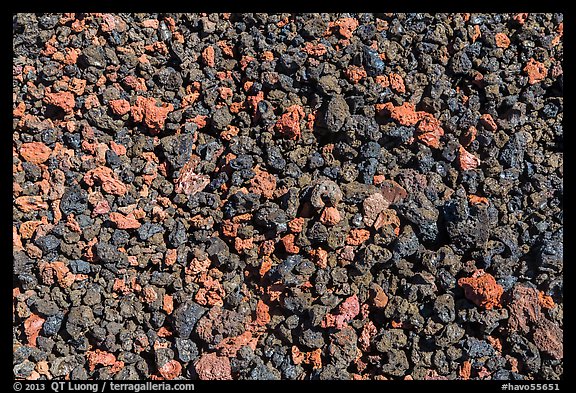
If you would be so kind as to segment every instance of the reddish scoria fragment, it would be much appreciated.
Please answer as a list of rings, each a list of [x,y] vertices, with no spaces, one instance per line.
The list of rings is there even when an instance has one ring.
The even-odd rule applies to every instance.
[[[497,47],[505,49],[510,45],[510,40],[506,34],[502,33],[497,33],[495,36],[495,42]]]
[[[202,60],[204,64],[210,67],[214,67],[215,65],[215,51],[213,47],[211,46],[207,46],[203,51],[201,55]]]
[[[42,196],[22,196],[15,199],[15,204],[24,212],[28,212],[34,210],[48,210],[48,204],[42,200]]]
[[[146,98],[139,96],[137,96],[135,105],[131,107],[132,115],[135,122],[143,122],[153,133],[157,133],[164,128],[164,124],[167,116],[174,108],[172,104],[164,104],[160,107],[156,106],[156,100],[153,98]]]
[[[494,120],[492,116],[489,114],[485,114],[481,115],[480,120],[481,123],[487,130],[492,131],[496,131],[497,129],[497,125]]]
[[[271,318],[269,312],[269,306],[265,304],[262,300],[259,300],[256,307],[256,324],[260,326],[265,326],[270,322]]]
[[[503,287],[498,284],[493,276],[480,269],[475,272],[472,277],[463,277],[458,280],[458,285],[464,288],[465,297],[478,306],[488,310],[500,306],[501,297],[503,293]]]
[[[67,113],[72,113],[75,106],[75,101],[74,96],[71,92],[65,91],[54,93],[46,93],[44,99],[45,104],[53,105],[60,108]]]
[[[116,179],[112,170],[112,169],[104,166],[100,166],[87,172],[84,176],[84,180],[89,186],[93,186],[96,179],[101,185],[103,190],[110,194],[122,196],[127,192],[127,188],[120,180]]]
[[[389,76],[389,82],[392,89],[399,93],[405,93],[405,87],[403,79],[400,75],[395,73],[391,73]]]
[[[367,77],[367,73],[364,69],[363,67],[358,66],[350,65],[344,72],[346,76],[349,80],[355,84],[359,82]]]
[[[332,327],[336,327],[337,329],[341,329],[345,327],[347,323],[356,317],[360,312],[360,307],[357,295],[353,295],[348,298],[343,302],[340,305],[338,309],[337,314],[327,314],[321,324],[322,328]]]
[[[122,116],[130,111],[130,105],[128,101],[126,100],[120,99],[116,99],[118,100],[112,100],[108,103],[110,104],[110,108],[114,114],[119,115],[117,116]]]
[[[209,353],[201,356],[199,360],[195,364],[195,369],[200,380],[232,380],[230,360],[226,357],[221,357],[214,353]]]
[[[115,223],[118,229],[137,229],[142,225],[135,218],[133,214],[129,214],[125,216],[120,213],[112,212],[110,215],[110,220]]]
[[[527,73],[529,80],[529,84],[534,84],[543,80],[547,75],[547,70],[543,63],[537,61],[532,57],[528,62],[523,70]]]
[[[43,163],[48,160],[52,152],[50,148],[41,142],[31,142],[27,143],[23,143],[20,149],[20,155],[28,162],[35,164],[39,164]]]
[[[471,170],[477,168],[480,163],[480,159],[475,156],[467,151],[460,145],[458,158],[460,169],[464,171]]]
[[[115,364],[116,360],[115,356],[110,353],[97,349],[94,351],[87,351],[86,356],[88,361],[89,369],[92,373],[94,371],[97,365],[107,366],[111,366]]]
[[[415,125],[419,121],[421,117],[419,113],[415,111],[415,106],[409,102],[405,102],[399,106],[395,106],[390,102],[383,104],[377,104],[377,110],[383,111],[385,114],[389,114],[390,117],[395,120],[401,125],[407,126],[411,126]]]
[[[292,105],[286,109],[286,111],[280,118],[277,122],[275,126],[276,131],[278,132],[285,138],[293,140],[297,140],[301,136],[300,121],[304,114],[303,109],[297,105]]]
[[[349,39],[352,37],[353,33],[359,25],[358,21],[354,18],[342,18],[337,20],[334,24],[338,30],[338,33],[345,38]]]
[[[178,361],[174,360],[170,360],[160,367],[158,370],[162,377],[167,380],[172,380],[180,376],[182,368],[181,364]]]
[[[310,56],[320,56],[324,55],[327,51],[326,46],[321,43],[319,43],[315,44],[311,42],[306,42],[305,47],[304,45],[303,51],[307,53]]]
[[[417,130],[420,134],[416,137],[428,146],[435,148],[439,148],[440,142],[440,137],[444,136],[444,131],[439,120],[435,118],[431,115],[427,113],[423,112],[417,112],[422,118],[418,125]]]
[[[258,167],[254,168],[255,175],[250,181],[251,186],[250,191],[257,194],[262,195],[267,199],[272,199],[276,188],[276,179],[274,175],[262,170]]]
[[[555,323],[546,318],[544,318],[539,320],[533,333],[533,340],[539,350],[549,355],[554,359],[559,360],[563,358],[563,330]]]
[[[322,213],[320,218],[320,222],[326,225],[330,225],[330,226],[338,224],[341,220],[341,216],[337,208],[333,207],[325,207]]]
[[[346,239],[346,244],[357,246],[361,244],[370,238],[370,233],[368,230],[364,229],[352,229]]]
[[[236,357],[237,352],[244,346],[247,345],[255,351],[257,345],[258,337],[254,337],[251,332],[248,330],[242,334],[238,336],[232,337],[227,337],[218,343],[215,347],[220,355],[231,357]]]
[[[24,322],[24,327],[25,333],[29,343],[32,347],[36,347],[36,342],[37,338],[45,320],[39,316],[35,314],[31,314]]]

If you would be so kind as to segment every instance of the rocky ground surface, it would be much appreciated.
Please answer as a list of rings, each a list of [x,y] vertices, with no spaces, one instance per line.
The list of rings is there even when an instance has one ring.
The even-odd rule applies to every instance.
[[[563,374],[563,46],[562,14],[20,14],[13,16],[13,374],[20,379],[559,379]]]

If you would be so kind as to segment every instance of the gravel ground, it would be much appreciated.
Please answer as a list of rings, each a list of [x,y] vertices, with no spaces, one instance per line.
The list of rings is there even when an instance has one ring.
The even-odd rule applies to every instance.
[[[13,372],[18,379],[450,379],[560,379],[563,374],[563,68],[563,14],[64,14],[16,14],[13,20]]]

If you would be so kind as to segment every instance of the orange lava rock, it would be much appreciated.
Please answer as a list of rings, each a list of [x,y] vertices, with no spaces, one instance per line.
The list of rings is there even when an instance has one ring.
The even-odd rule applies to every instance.
[[[355,84],[359,82],[367,77],[367,73],[364,69],[363,67],[353,65],[349,65],[344,72],[346,76],[351,82]]]
[[[489,204],[489,200],[485,197],[481,197],[476,195],[470,194],[472,195],[468,195],[468,199],[471,205],[478,205],[483,204],[487,205]]]
[[[234,57],[233,47],[223,40],[219,41],[218,40],[217,44],[220,48],[222,50],[223,54],[229,57]]]
[[[150,19],[142,22],[143,27],[147,28],[158,29],[159,25],[159,21],[156,19]]]
[[[294,233],[298,233],[302,232],[304,225],[305,220],[301,217],[296,217],[288,222],[288,227],[290,231]]]
[[[117,116],[122,116],[129,112],[131,108],[130,109],[130,104],[127,100],[119,99],[115,99],[117,100],[112,100],[109,102],[110,108],[114,114],[119,115]]]
[[[529,80],[529,84],[534,84],[539,82],[546,78],[547,74],[547,70],[543,63],[537,61],[532,57],[528,62],[523,70],[527,73]]]
[[[233,240],[235,240],[235,247],[236,251],[240,253],[244,252],[244,250],[248,250],[252,248],[253,246],[253,238],[242,239],[238,237],[237,237]]]
[[[268,257],[272,255],[275,249],[274,240],[265,240],[260,244],[259,249],[259,255],[264,256],[268,256]]]
[[[180,376],[182,368],[181,364],[177,361],[173,359],[167,362],[159,368],[158,369],[159,372],[162,377],[167,380],[172,380]]]
[[[22,101],[23,102],[19,102],[15,109],[14,107],[13,113],[13,116],[19,118],[25,113],[26,109],[26,104]]]
[[[342,18],[335,21],[334,25],[337,29],[338,33],[345,38],[349,39],[352,37],[353,33],[359,25],[358,21],[354,18]]]
[[[149,304],[153,303],[158,297],[157,293],[156,292],[153,287],[148,286],[143,289],[142,294],[142,300]]]
[[[214,269],[213,268],[210,272],[201,274],[199,279],[197,280],[202,286],[196,294],[195,299],[196,302],[202,305],[217,306],[223,306],[223,298],[225,295],[224,290],[222,284],[219,279],[214,279],[209,275],[213,273]]]
[[[49,105],[53,105],[62,109],[65,113],[69,114],[73,112],[75,105],[75,99],[73,93],[66,91],[61,91],[56,93],[45,93],[44,102]]]
[[[267,199],[272,199],[276,188],[276,179],[274,175],[262,170],[258,167],[254,168],[255,175],[250,181],[251,186],[250,191],[256,194],[262,195]]]
[[[389,80],[391,88],[395,91],[399,93],[405,93],[405,87],[403,79],[400,75],[395,73],[391,73],[389,76]]]
[[[371,195],[364,199],[363,204],[363,212],[364,210],[363,219],[364,223],[368,226],[372,226],[375,222],[381,212],[389,207],[390,203],[388,200],[386,200],[382,193],[376,193]]]
[[[370,233],[368,230],[364,229],[352,229],[346,239],[346,244],[357,246],[361,244],[370,238]]]
[[[505,49],[509,47],[510,44],[510,40],[506,34],[502,33],[497,33],[495,36],[495,42],[497,47]]]
[[[360,349],[364,352],[368,352],[370,348],[370,341],[372,337],[376,335],[378,330],[375,326],[372,321],[368,320],[368,322],[364,325],[361,333],[358,340],[359,345]]]
[[[288,234],[281,238],[281,240],[287,253],[294,254],[295,254],[299,253],[300,249],[299,247],[294,244],[295,239],[295,235],[293,234]]]
[[[215,51],[213,47],[211,46],[207,46],[202,52],[201,57],[204,64],[210,67],[214,67],[215,65]]]
[[[298,347],[292,346],[291,350],[291,354],[293,363],[297,365],[302,363],[307,364],[311,364],[314,369],[318,369],[322,368],[321,357],[321,349],[319,348],[313,351],[307,352],[302,352]]]
[[[232,380],[230,361],[227,357],[221,357],[214,353],[205,353],[197,360],[194,366],[200,380]]]
[[[251,331],[247,330],[242,334],[238,336],[232,337],[227,337],[220,341],[215,347],[220,355],[231,357],[236,357],[237,352],[244,346],[247,345],[255,351],[258,339],[258,338],[253,336]]]
[[[120,180],[116,179],[115,175],[111,168],[104,166],[100,166],[96,168],[89,171],[84,175],[83,179],[89,186],[93,186],[97,180],[101,185],[103,190],[108,193],[111,194],[122,196],[127,192],[127,188]]]
[[[389,299],[387,295],[380,285],[374,283],[374,284],[371,285],[371,295],[373,303],[373,304],[376,308],[383,309],[385,308],[387,304]]]
[[[460,140],[461,145],[465,147],[469,146],[476,138],[477,134],[477,130],[475,126],[470,126],[467,131],[463,134]]]
[[[132,89],[136,91],[147,91],[147,87],[143,78],[139,78],[135,76],[131,75],[129,75],[123,79],[124,84],[125,84]]]
[[[481,33],[480,29],[478,25],[474,25],[473,32],[471,35],[471,39],[473,43],[479,38],[481,37]]]
[[[174,110],[173,104],[164,104],[160,107],[156,105],[156,100],[153,98],[145,98],[141,96],[137,96],[135,105],[131,107],[132,116],[135,122],[143,122],[150,129],[152,133],[157,133],[164,128],[164,125],[167,115]]]
[[[518,331],[526,335],[530,330],[531,326],[534,326],[539,320],[544,318],[541,307],[539,292],[538,290],[530,286],[522,284],[516,284],[512,289],[507,297],[507,307],[509,311],[508,327],[510,331]]]
[[[523,25],[525,22],[529,14],[527,13],[518,13],[512,18],[515,20],[521,25]]]
[[[415,111],[415,106],[409,102],[405,102],[399,106],[395,106],[390,102],[383,104],[377,104],[377,109],[383,110],[385,112],[389,113],[390,117],[395,120],[401,125],[408,126],[412,126],[416,124],[421,118],[420,114]]]
[[[118,229],[138,229],[141,225],[139,221],[135,219],[132,213],[125,216],[120,213],[114,212],[110,212],[110,220],[115,223]]]
[[[336,314],[331,313],[326,315],[321,323],[322,328],[335,327],[338,329],[342,329],[347,326],[348,322],[355,318],[360,312],[360,307],[357,295],[352,295],[342,302],[339,306]]]
[[[298,105],[292,105],[286,109],[286,111],[275,124],[275,129],[285,138],[293,140],[297,140],[301,134],[300,123],[301,117],[305,116],[302,108]]]
[[[328,253],[327,251],[320,248],[316,249],[312,249],[309,253],[311,260],[321,268],[327,268]]]
[[[31,239],[38,226],[42,224],[42,221],[26,221],[28,222],[23,222],[20,226],[19,230],[20,236],[24,239]]]
[[[382,88],[386,88],[390,86],[390,82],[388,77],[385,75],[377,75],[375,79],[375,82],[381,86]]]
[[[486,339],[491,346],[499,353],[503,352],[502,351],[502,343],[500,339],[496,337],[492,336],[487,336]]]
[[[167,314],[171,314],[172,313],[174,308],[173,301],[173,296],[165,294],[163,297],[163,309]]]
[[[92,211],[93,214],[95,215],[108,213],[110,211],[110,207],[107,201],[107,200],[104,199],[97,202]]]
[[[33,210],[48,210],[48,204],[42,200],[42,196],[22,196],[15,199],[15,203],[18,208],[24,212],[29,212]]]
[[[261,264],[259,271],[259,274],[262,278],[272,267],[272,261],[270,257],[266,256],[265,255],[262,259]]]
[[[469,170],[477,168],[480,163],[480,159],[475,156],[467,151],[464,147],[460,146],[459,151],[458,160],[460,168],[464,171]]]
[[[27,143],[23,143],[20,149],[20,154],[24,159],[25,161],[30,162],[34,164],[39,164],[43,163],[48,160],[52,152],[52,150],[42,142],[31,142]]]
[[[485,128],[490,131],[495,131],[497,130],[497,126],[493,118],[490,114],[485,114],[481,115],[480,120],[481,123],[484,127]]]
[[[262,300],[257,301],[256,312],[256,319],[255,321],[258,326],[265,326],[270,322],[271,318],[269,312],[269,306],[265,304]]]
[[[112,366],[116,361],[116,357],[111,353],[97,349],[93,351],[86,351],[86,355],[88,362],[90,372],[94,371],[97,365],[108,366]]]
[[[177,250],[175,249],[168,249],[166,252],[165,258],[165,262],[166,266],[170,266],[174,264],[176,262],[177,258]]]
[[[497,307],[501,307],[500,303],[503,292],[503,287],[499,285],[491,274],[485,273],[482,269],[478,269],[471,277],[463,277],[458,280],[458,285],[464,289],[465,297],[478,306],[488,310]]]
[[[28,344],[33,347],[36,347],[36,342],[37,338],[45,320],[41,317],[33,313],[24,321],[24,329],[26,336],[28,340]]]
[[[427,113],[423,112],[417,112],[421,119],[420,123],[418,125],[417,130],[420,134],[416,138],[421,141],[430,147],[439,148],[440,142],[440,137],[444,135],[444,131],[439,120],[435,118],[431,115]]]
[[[172,332],[167,328],[163,326],[157,332],[158,337],[163,337],[161,338],[170,337],[172,336]]]
[[[110,142],[110,148],[118,155],[125,155],[126,153],[126,148],[124,145],[116,143],[117,142],[111,141]]]
[[[326,225],[335,225],[339,223],[341,219],[341,216],[337,208],[333,207],[325,207],[320,217],[320,222]]]
[[[465,360],[461,365],[459,370],[459,374],[462,380],[467,380],[470,378],[471,370],[471,363],[469,360]]]
[[[541,307],[548,309],[551,309],[555,307],[555,305],[554,301],[551,296],[545,295],[544,292],[540,291],[538,293],[538,301]]]
[[[305,43],[303,50],[306,53],[310,56],[320,56],[324,55],[327,51],[326,46],[321,43],[313,43],[309,41]]]
[[[559,360],[563,358],[563,330],[555,323],[545,318],[538,320],[536,327],[533,333],[533,340],[539,350],[549,355],[554,359]]]
[[[190,262],[189,265],[185,270],[186,274],[190,275],[194,275],[194,276],[208,271],[211,263],[210,259],[208,258],[201,259],[197,258],[193,258]]]

